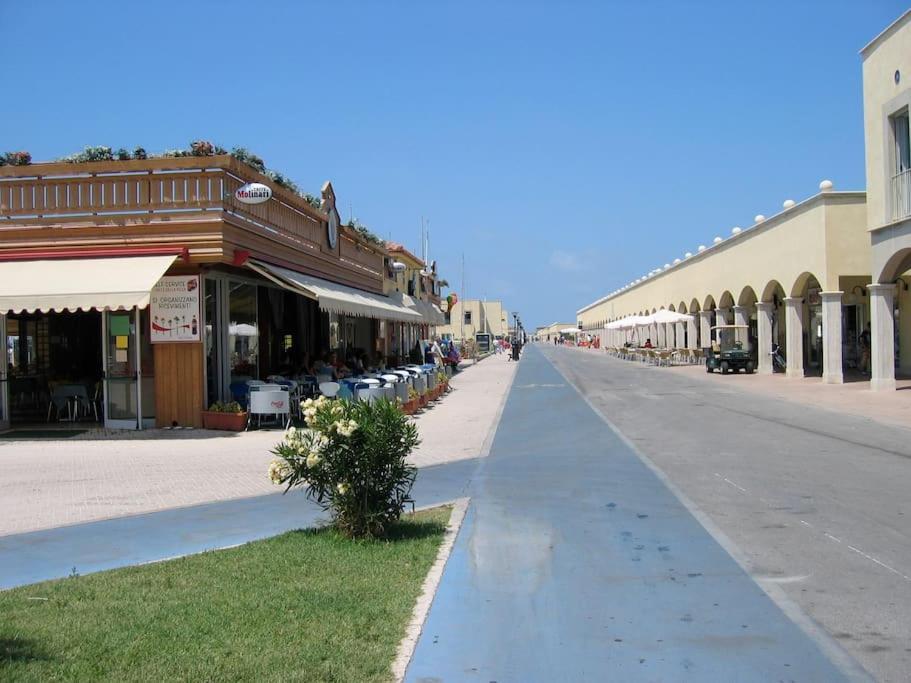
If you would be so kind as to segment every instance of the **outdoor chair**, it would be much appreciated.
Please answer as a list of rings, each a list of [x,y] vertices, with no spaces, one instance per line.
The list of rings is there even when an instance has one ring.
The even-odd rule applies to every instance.
[[[291,421],[289,393],[286,388],[278,385],[263,385],[274,387],[266,389],[259,387],[250,393],[249,401],[247,429],[250,427],[255,416],[257,423],[257,427],[261,427],[263,416],[269,416],[279,423],[283,428],[287,428]]]
[[[671,363],[673,352],[668,350],[657,352],[656,357],[656,364],[660,366],[662,364],[669,367]]]
[[[382,387],[373,385],[375,386],[368,386],[364,389],[360,389],[357,393],[357,400],[372,403],[377,400],[384,397],[385,395]]]
[[[341,386],[339,383],[330,381],[319,382],[319,390],[322,395],[328,398],[335,398],[339,393]]]

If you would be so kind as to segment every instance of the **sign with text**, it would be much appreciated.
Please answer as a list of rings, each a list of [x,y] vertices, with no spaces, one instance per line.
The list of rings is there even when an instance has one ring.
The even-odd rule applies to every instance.
[[[198,275],[162,277],[151,291],[150,305],[151,343],[200,342],[200,279]]]

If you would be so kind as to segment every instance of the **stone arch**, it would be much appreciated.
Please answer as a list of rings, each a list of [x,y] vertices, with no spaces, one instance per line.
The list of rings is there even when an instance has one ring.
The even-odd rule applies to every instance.
[[[676,311],[675,306],[674,304],[670,304],[668,307],[668,310],[674,312]]]
[[[701,308],[699,303],[697,299],[693,298],[690,303],[689,308],[689,313],[696,313],[700,312]]]
[[[734,305],[735,301],[733,296],[729,290],[725,290],[719,299],[718,307],[725,308],[730,308]]]
[[[897,250],[886,262],[881,272],[876,277],[876,283],[888,284],[893,282],[904,273],[911,269],[911,248]]]
[[[761,301],[766,302],[774,302],[777,298],[778,300],[783,299],[786,295],[786,291],[779,281],[775,280],[771,280],[766,285],[762,293]]]
[[[714,297],[710,294],[705,297],[703,304],[702,310],[711,310],[716,308],[716,303]]]
[[[739,306],[750,306],[755,304],[758,300],[754,289],[750,285],[746,285],[742,290],[739,296],[737,302]]]
[[[805,271],[798,276],[792,286],[790,292],[790,296],[802,296],[806,290],[810,282],[815,280],[818,284],[820,281],[814,274],[808,271]]]

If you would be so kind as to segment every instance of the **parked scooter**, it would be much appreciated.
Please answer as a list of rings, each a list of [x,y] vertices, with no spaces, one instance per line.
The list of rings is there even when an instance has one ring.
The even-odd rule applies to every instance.
[[[770,354],[772,358],[773,372],[777,371],[786,372],[787,364],[781,352],[780,344],[773,343],[771,352]]]

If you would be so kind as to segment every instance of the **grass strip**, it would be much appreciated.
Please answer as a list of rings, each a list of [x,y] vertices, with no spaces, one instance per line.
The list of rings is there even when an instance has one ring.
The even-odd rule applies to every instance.
[[[433,565],[451,510],[443,507],[404,517],[386,542],[350,542],[330,529],[296,531],[232,549],[215,551],[160,563],[35,584],[0,593],[0,680],[24,681],[95,680],[140,681],[261,680],[290,681],[389,681],[390,667],[429,568]]]

